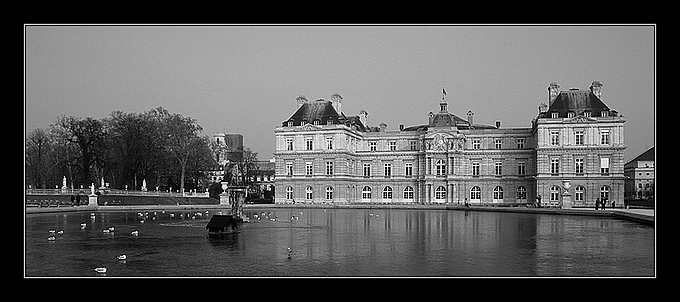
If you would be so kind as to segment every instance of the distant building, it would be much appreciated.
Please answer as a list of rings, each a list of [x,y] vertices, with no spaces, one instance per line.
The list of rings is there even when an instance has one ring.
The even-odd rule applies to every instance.
[[[331,100],[296,98],[297,110],[275,130],[276,203],[303,202],[322,203],[369,202],[391,203],[487,203],[520,204],[534,202],[539,194],[543,205],[560,205],[564,193],[563,180],[569,180],[572,185],[569,189],[574,206],[594,206],[596,198],[622,200],[624,184],[623,169],[623,117],[606,106],[600,98],[601,83],[594,81],[589,90],[573,89],[559,92],[559,85],[551,83],[549,87],[549,105],[541,104],[538,115],[527,128],[502,128],[499,120],[494,125],[474,124],[472,111],[468,111],[466,120],[451,112],[443,95],[438,112],[429,112],[427,124],[388,130],[387,124],[369,125],[367,112],[362,110],[356,116],[349,116],[341,111],[343,99],[339,94],[332,94]]]
[[[624,167],[624,173],[626,178],[625,183],[625,193],[626,199],[649,199],[654,197],[655,161],[655,149],[653,145],[652,147],[633,159],[627,162]]]

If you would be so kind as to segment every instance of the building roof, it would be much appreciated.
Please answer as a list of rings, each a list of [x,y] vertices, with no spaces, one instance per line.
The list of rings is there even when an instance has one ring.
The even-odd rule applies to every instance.
[[[581,115],[586,111],[590,111],[592,116],[600,116],[600,111],[610,111],[609,107],[605,104],[590,90],[584,90],[573,88],[566,91],[560,91],[558,95],[557,95],[547,111],[539,114],[539,118],[551,117],[553,112],[558,112],[560,117],[567,117],[567,113],[571,111],[575,113],[575,115]]]
[[[365,127],[357,116],[346,117],[342,112],[338,113],[333,105],[331,101],[327,101],[323,99],[318,99],[313,101],[305,100],[298,108],[287,120],[283,121],[282,126],[287,126],[287,122],[293,122],[293,126],[301,126],[307,124],[307,123],[312,124],[317,121],[322,125],[326,125],[330,119],[332,124],[344,124],[350,127],[355,124],[357,130],[364,131]]]
[[[633,159],[628,162],[629,163],[637,161],[654,161],[655,159],[655,149],[653,145],[652,147],[647,150]]]

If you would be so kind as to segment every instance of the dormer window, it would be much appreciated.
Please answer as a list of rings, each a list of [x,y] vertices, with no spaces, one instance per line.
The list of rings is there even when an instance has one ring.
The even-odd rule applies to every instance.
[[[320,125],[320,120],[316,119],[313,121],[314,126],[315,125]]]
[[[287,124],[288,127],[292,127],[293,125],[293,121],[288,121]]]
[[[591,117],[591,112],[589,111],[584,111],[583,113],[584,117]]]
[[[551,114],[551,118],[555,118],[555,119],[559,117],[559,113],[557,112],[552,112]]]
[[[567,113],[567,117],[569,118],[573,118],[575,116],[575,112],[571,111]]]
[[[328,119],[327,121],[327,125],[332,125],[333,124],[333,120],[332,119]]]
[[[605,110],[602,110],[601,113],[601,117],[608,117],[609,113],[608,115],[609,112]]]

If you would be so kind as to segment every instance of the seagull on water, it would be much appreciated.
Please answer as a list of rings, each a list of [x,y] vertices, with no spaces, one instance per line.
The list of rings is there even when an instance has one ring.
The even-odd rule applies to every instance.
[[[128,257],[124,254],[120,254],[122,255],[118,255],[117,258],[119,260],[126,260],[127,258]]]
[[[139,234],[138,230],[135,230],[131,232],[131,235],[136,236],[140,235]]]
[[[100,267],[93,269],[98,273],[105,273],[107,272],[107,268],[105,267]]]

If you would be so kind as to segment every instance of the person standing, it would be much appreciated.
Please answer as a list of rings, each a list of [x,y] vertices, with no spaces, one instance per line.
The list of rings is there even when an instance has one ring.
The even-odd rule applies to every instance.
[[[602,201],[602,210],[605,210],[606,204],[606,198],[603,198]]]
[[[597,198],[595,204],[595,210],[599,210],[600,201],[599,198]]]

